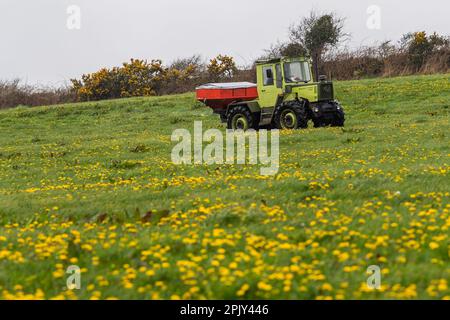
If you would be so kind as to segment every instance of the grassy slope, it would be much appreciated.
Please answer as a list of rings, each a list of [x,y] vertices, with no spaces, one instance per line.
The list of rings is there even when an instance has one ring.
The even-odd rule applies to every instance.
[[[345,129],[331,128],[281,133],[281,172],[277,177],[261,178],[257,166],[175,166],[170,161],[172,131],[177,128],[192,129],[194,120],[204,120],[204,129],[220,127],[218,119],[194,101],[192,94],[154,98],[140,98],[49,107],[21,108],[0,112],[0,297],[19,297],[26,293],[40,297],[199,298],[442,298],[450,295],[444,280],[449,278],[449,155],[450,75],[439,75],[343,82],[337,84],[338,99],[346,106],[348,121]],[[81,291],[62,292],[65,281],[64,268],[74,263],[83,268]],[[374,264],[382,266],[384,272],[382,292],[365,292],[366,268]],[[148,223],[140,220],[149,210],[157,210]]]

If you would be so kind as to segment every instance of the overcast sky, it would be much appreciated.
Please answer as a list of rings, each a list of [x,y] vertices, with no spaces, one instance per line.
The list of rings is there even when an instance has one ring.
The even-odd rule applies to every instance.
[[[346,30],[353,36],[348,46],[368,45],[390,39],[398,40],[404,33],[417,30],[436,31],[443,34],[450,34],[450,0],[348,0],[344,1],[328,0],[36,0],[0,0],[0,79],[22,78],[29,84],[59,85],[73,77],[78,77],[83,73],[96,71],[101,67],[110,67],[132,58],[160,58],[167,63],[178,57],[183,57],[198,53],[207,59],[220,53],[234,55],[239,64],[247,64],[262,54],[262,50],[278,40],[286,40],[288,27],[313,9],[320,11],[334,11],[346,18]],[[69,30],[67,26],[68,15],[67,8],[71,5],[77,5],[81,11],[81,29]],[[367,22],[371,15],[366,12],[372,4],[381,8],[381,29],[367,28]]]

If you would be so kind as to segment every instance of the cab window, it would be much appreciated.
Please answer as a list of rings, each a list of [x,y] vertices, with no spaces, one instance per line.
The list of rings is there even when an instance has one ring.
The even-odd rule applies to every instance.
[[[274,85],[274,76],[272,66],[265,66],[267,67],[263,67],[263,80],[264,86],[269,86]]]
[[[285,63],[284,66],[285,81],[288,83],[299,82],[310,82],[311,80],[311,75],[309,69],[309,64],[306,62],[293,62],[289,63]]]
[[[276,84],[277,88],[282,88],[283,80],[283,78],[281,66],[280,64],[276,64],[275,69],[276,67]]]

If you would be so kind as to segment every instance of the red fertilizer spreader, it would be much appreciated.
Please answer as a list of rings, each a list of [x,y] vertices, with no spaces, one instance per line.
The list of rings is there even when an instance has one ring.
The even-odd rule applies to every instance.
[[[197,100],[202,102],[209,107],[212,108],[215,113],[219,113],[225,111],[230,104],[235,103],[254,100],[258,98],[258,94],[257,85],[249,82],[235,82],[233,83],[212,83],[203,85],[197,88],[196,89]]]

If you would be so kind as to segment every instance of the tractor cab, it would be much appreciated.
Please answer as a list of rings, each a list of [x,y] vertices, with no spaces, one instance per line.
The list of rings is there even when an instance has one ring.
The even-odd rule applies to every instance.
[[[320,82],[314,82],[312,64],[310,58],[281,58],[257,62],[257,76],[259,99],[261,106],[274,106],[281,95],[284,100],[291,100],[296,98],[306,100],[310,102],[316,102],[321,101],[334,100],[334,95],[333,84],[322,77]]]

